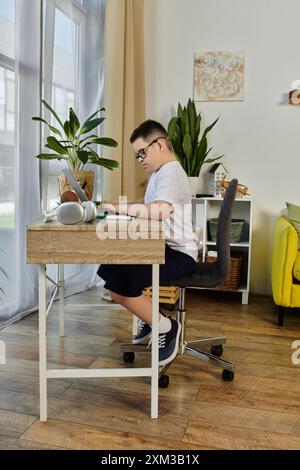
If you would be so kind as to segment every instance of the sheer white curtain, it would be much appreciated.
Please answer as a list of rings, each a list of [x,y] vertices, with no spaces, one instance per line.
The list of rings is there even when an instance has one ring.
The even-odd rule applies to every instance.
[[[103,75],[102,62],[104,4],[104,0],[0,0],[0,28],[6,33],[0,36],[0,267],[4,269],[8,278],[3,275],[0,269],[0,286],[5,292],[5,297],[0,297],[0,328],[37,309],[38,297],[37,266],[26,264],[26,226],[41,215],[41,197],[44,207],[55,204],[56,194],[56,175],[61,172],[61,168],[42,164],[40,169],[39,160],[33,157],[40,152],[40,132],[38,124],[31,120],[32,116],[40,114],[40,100],[41,96],[54,105],[61,115],[67,112],[69,105],[75,106],[81,119],[102,105]],[[96,271],[97,267],[93,265],[69,266],[67,272],[66,295],[81,291],[94,285],[97,280]],[[101,195],[101,171],[96,174],[96,197]],[[50,270],[55,271],[55,267],[51,265]]]
[[[33,0],[19,0],[14,2],[10,0],[10,13],[5,9],[3,0],[0,11],[4,17],[9,38],[13,46],[11,50],[12,60],[11,65],[14,78],[14,88],[10,91],[6,87],[4,100],[7,112],[10,97],[13,93],[13,125],[7,127],[1,135],[0,146],[2,146],[9,134],[9,143],[10,151],[8,157],[10,161],[9,167],[12,180],[12,186],[8,199],[1,184],[1,194],[0,245],[3,257],[0,262],[7,273],[8,277],[4,289],[6,296],[0,301],[0,322],[1,326],[31,311],[37,304],[37,271],[35,266],[26,264],[26,251],[25,226],[40,216],[39,177],[39,163],[33,157],[39,149],[39,135],[31,118],[34,114],[39,113],[39,84],[40,44],[38,40],[40,28],[40,3]],[[0,170],[2,178],[5,179],[3,160]],[[11,208],[7,213],[7,201]]]

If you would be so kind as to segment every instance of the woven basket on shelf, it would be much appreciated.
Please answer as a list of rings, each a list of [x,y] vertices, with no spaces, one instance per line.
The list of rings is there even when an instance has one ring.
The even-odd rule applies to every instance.
[[[240,242],[245,221],[244,219],[232,219],[230,229],[230,234],[229,238],[231,243],[236,243]],[[216,242],[217,234],[217,228],[218,220],[217,218],[213,218],[208,220],[208,225],[210,234],[212,241]]]
[[[239,289],[241,268],[243,256],[239,253],[231,253],[229,264],[227,277],[224,282],[216,286],[217,288],[222,289],[235,290]],[[206,262],[216,262],[217,258],[216,257],[206,256]]]

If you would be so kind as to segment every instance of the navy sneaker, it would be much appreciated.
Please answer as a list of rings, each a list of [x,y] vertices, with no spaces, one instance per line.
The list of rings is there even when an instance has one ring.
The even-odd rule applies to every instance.
[[[140,330],[138,334],[139,335],[133,336],[132,343],[135,344],[139,344],[147,341],[151,338],[151,334],[152,330],[151,328],[147,323],[142,320],[141,319],[140,326]]]
[[[135,344],[139,344],[147,341],[150,340],[151,336],[152,329],[145,321],[141,320],[140,323],[140,330],[138,335],[134,336],[133,335],[132,343]],[[160,309],[159,312],[162,316],[166,316]]]
[[[171,324],[171,330],[166,333],[159,333],[159,366],[163,366],[173,361],[177,355],[178,349],[179,340],[181,329],[181,325],[174,319],[170,318]]]

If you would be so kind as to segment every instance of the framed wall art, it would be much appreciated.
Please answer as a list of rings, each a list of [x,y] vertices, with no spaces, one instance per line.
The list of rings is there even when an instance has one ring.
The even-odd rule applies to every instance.
[[[209,51],[209,52],[196,53],[194,56],[194,101],[242,101],[244,98],[244,52]]]

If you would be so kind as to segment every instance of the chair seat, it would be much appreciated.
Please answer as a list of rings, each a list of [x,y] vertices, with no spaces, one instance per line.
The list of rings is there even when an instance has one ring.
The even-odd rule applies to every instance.
[[[191,287],[208,287],[206,288],[214,287],[221,282],[222,282],[223,278],[219,270],[217,263],[198,262],[196,265],[196,269],[194,273],[188,276],[177,279],[167,282],[162,283],[166,286]]]

